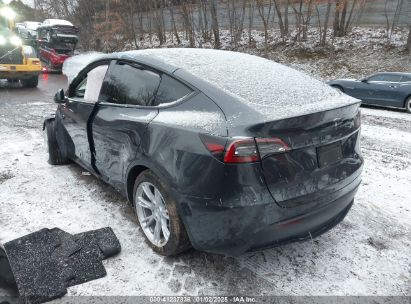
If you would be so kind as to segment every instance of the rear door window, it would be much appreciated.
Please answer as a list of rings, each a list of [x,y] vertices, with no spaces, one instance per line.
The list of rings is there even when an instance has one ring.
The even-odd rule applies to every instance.
[[[384,76],[385,75],[380,74],[379,75],[375,75],[368,78],[368,81],[371,82],[376,82],[385,81]]]
[[[411,76],[403,76],[401,82],[411,82]]]
[[[145,67],[136,66],[119,62],[112,67],[106,80],[104,83],[101,98],[104,101],[117,104],[144,106],[152,107],[170,103],[177,101],[187,96],[192,93],[191,89],[179,81],[165,74],[144,68]]]
[[[403,76],[397,75],[392,75],[386,74],[388,75],[384,75],[384,79],[386,79],[383,81],[392,82],[400,82],[402,77]]]
[[[155,99],[161,79],[160,75],[150,70],[121,63],[116,63],[111,70],[104,84],[102,95],[102,100],[111,103],[130,105],[149,106],[155,106]]]

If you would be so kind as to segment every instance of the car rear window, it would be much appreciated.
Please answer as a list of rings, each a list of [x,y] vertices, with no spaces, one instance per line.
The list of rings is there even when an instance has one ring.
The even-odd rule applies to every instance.
[[[165,74],[163,74],[161,78],[161,82],[159,88],[156,98],[156,105],[160,105],[174,102],[183,98],[192,93],[191,89],[179,81]]]

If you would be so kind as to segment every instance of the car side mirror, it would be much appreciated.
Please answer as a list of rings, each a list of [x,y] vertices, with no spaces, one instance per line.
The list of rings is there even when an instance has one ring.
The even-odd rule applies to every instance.
[[[54,99],[55,103],[62,104],[60,103],[64,103],[68,100],[67,99],[65,95],[65,93],[63,89],[61,89],[55,94]]]

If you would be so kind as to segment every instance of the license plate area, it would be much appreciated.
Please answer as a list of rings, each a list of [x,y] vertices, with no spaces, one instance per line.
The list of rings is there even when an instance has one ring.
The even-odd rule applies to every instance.
[[[339,161],[343,158],[342,149],[341,143],[339,142],[333,144],[317,148],[317,153],[318,163],[320,168],[328,166],[333,164]]]

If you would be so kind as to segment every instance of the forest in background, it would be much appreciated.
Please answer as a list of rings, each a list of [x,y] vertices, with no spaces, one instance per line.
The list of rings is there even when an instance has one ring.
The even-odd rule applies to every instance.
[[[20,1],[12,1],[11,5],[20,12],[20,18],[42,21],[47,18],[60,18],[70,20],[81,29],[80,37],[82,50],[94,50],[111,52],[140,47],[142,41],[155,39],[159,46],[165,45],[170,38],[179,45],[182,40],[187,40],[190,47],[200,47],[204,44],[210,44],[215,48],[220,48],[222,31],[227,32],[233,49],[247,36],[249,47],[255,46],[252,30],[260,30],[263,34],[265,51],[269,50],[273,39],[273,31],[279,32],[280,40],[299,43],[314,38],[308,34],[310,28],[316,28],[315,44],[319,47],[326,47],[336,37],[343,37],[350,33],[354,26],[361,26],[361,18],[373,4],[373,0],[149,0],[94,0],[34,0],[34,8],[27,7]],[[384,38],[389,45],[398,26],[407,27],[408,39],[408,48],[411,54],[411,26],[410,3],[406,0],[381,0],[383,5],[380,24],[385,30]],[[400,23],[400,20],[410,20],[408,24]]]

